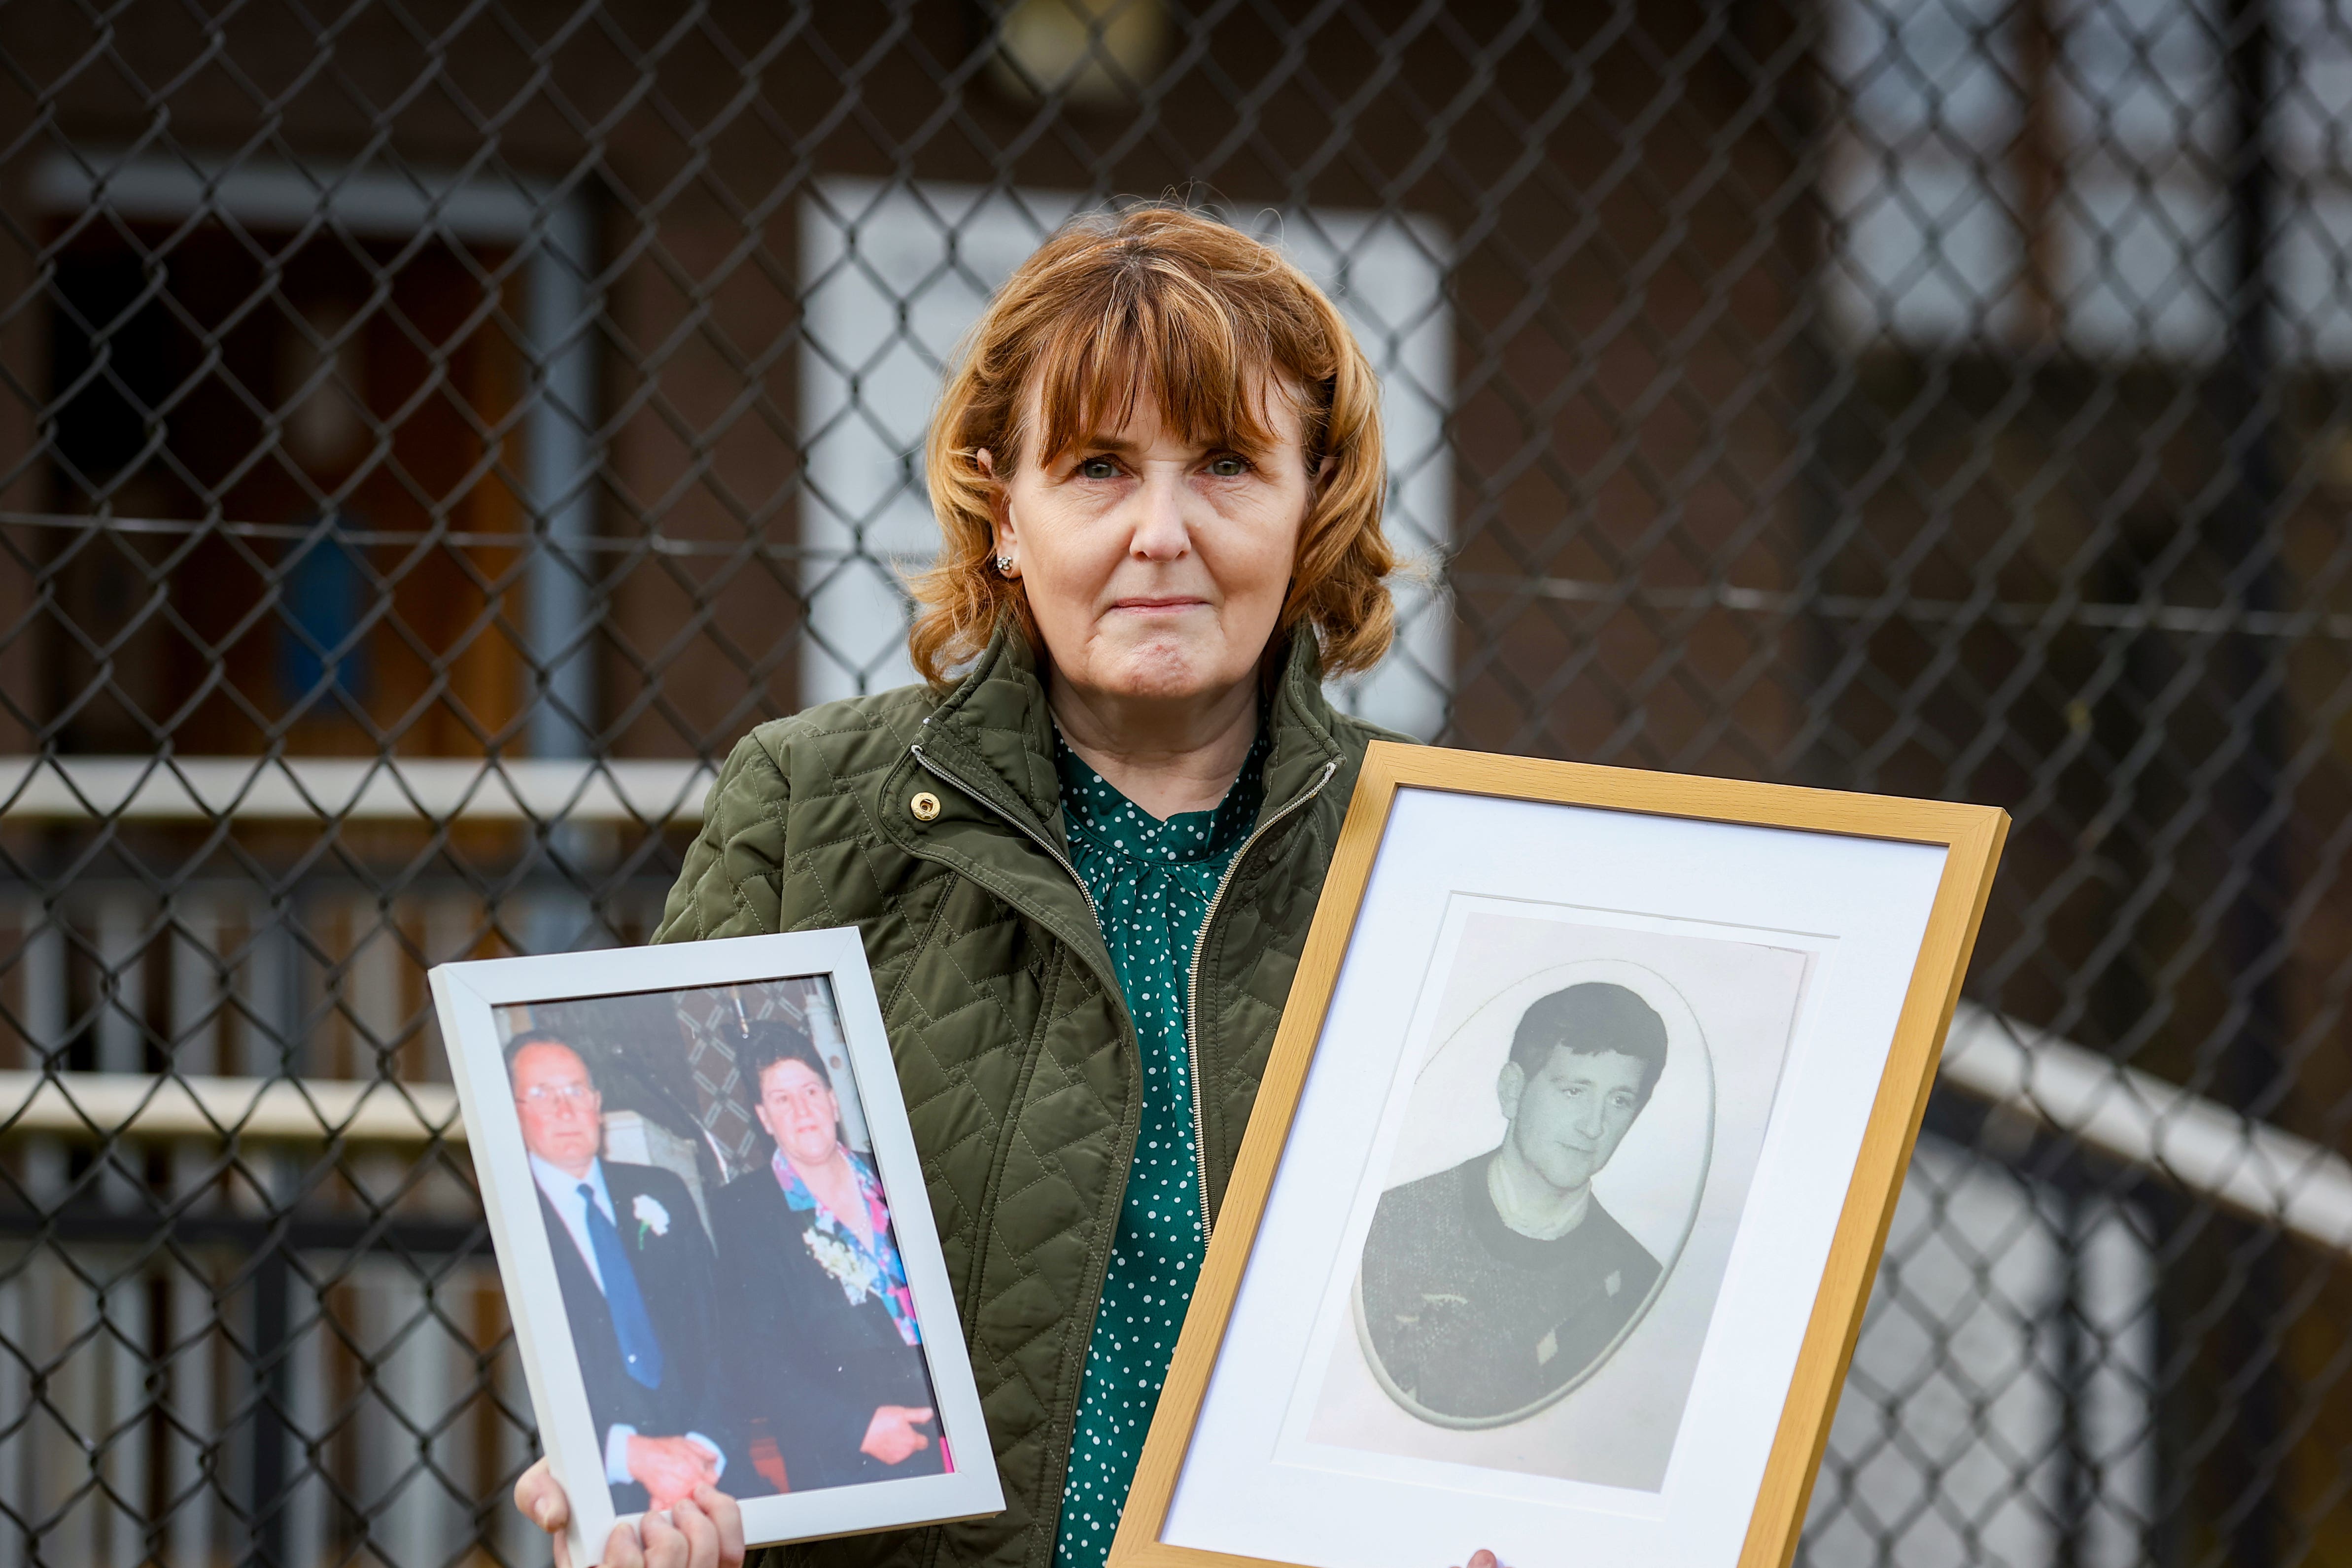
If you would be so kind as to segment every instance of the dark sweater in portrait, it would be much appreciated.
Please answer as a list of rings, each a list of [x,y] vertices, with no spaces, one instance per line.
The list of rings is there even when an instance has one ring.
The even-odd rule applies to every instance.
[[[1368,1237],[1360,1282],[1362,1327],[1370,1352],[1391,1384],[1423,1411],[1461,1421],[1488,1420],[1529,1409],[1591,1368],[1645,1300],[1662,1271],[1658,1261],[1592,1197],[1579,1226],[1560,1237],[1543,1241],[1514,1232],[1499,1218],[1486,1184],[1492,1152],[1390,1191],[1381,1197]]]
[[[896,1466],[885,1465],[859,1450],[869,1423],[878,1406],[930,1407],[934,1402],[922,1349],[906,1343],[880,1297],[869,1293],[855,1303],[822,1266],[807,1237],[817,1223],[814,1211],[793,1209],[769,1166],[760,1166],[727,1184],[711,1207],[719,1262],[719,1313],[724,1336],[741,1354],[731,1373],[742,1428],[775,1439],[794,1491],[942,1472],[938,1422],[928,1426],[931,1446]]]

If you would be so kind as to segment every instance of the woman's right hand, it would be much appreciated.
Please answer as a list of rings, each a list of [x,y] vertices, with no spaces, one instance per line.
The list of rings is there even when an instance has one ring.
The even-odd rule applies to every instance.
[[[679,1500],[667,1513],[652,1510],[642,1516],[643,1534],[625,1521],[616,1522],[601,1558],[602,1568],[740,1568],[746,1554],[741,1517],[736,1500],[707,1484],[696,1488],[690,1498]],[[533,1524],[551,1533],[555,1568],[572,1568],[565,1532],[569,1521],[568,1499],[543,1457],[524,1472],[514,1488],[514,1504]]]

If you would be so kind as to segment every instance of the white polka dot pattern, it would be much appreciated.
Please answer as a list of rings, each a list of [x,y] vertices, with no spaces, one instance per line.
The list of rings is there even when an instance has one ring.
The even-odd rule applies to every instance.
[[[1133,805],[1056,741],[1072,862],[1093,895],[1141,1049],[1144,1091],[1139,1133],[1086,1365],[1055,1549],[1055,1568],[1103,1568],[1202,1260],[1203,1246],[1184,1016],[1192,949],[1219,879],[1255,821],[1261,803],[1265,734],[1224,799],[1215,809],[1156,820]]]

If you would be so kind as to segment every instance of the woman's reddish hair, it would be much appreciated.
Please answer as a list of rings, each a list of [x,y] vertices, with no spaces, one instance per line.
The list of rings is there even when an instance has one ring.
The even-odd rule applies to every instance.
[[[1005,283],[969,336],[949,377],[926,445],[926,481],[945,543],[934,565],[910,584],[917,605],[908,641],[915,668],[937,688],[981,653],[999,622],[1010,616],[1034,648],[1041,646],[1024,587],[992,570],[997,481],[978,458],[986,450],[997,473],[1008,473],[1033,449],[1046,463],[1087,438],[1118,431],[1147,400],[1188,444],[1256,451],[1272,446],[1265,399],[1272,388],[1286,389],[1299,413],[1309,478],[1321,475],[1303,528],[1276,645],[1302,622],[1314,626],[1327,674],[1369,670],[1393,640],[1393,608],[1387,583],[1396,560],[1381,529],[1386,480],[1376,376],[1335,306],[1306,276],[1270,247],[1209,216],[1160,202],[1074,219],[1051,237]],[[1034,405],[1039,428],[1024,427]]]

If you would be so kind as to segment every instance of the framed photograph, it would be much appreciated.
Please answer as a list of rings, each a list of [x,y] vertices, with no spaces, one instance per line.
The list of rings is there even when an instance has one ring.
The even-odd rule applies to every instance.
[[[446,964],[432,971],[434,992],[544,1450],[572,1501],[572,1559],[593,1565],[615,1520],[662,1507],[707,1480],[740,1501],[750,1543],[815,1538],[992,1513],[1003,1501],[929,1205],[858,935],[846,929],[617,951]]]
[[[1487,1547],[1509,1568],[1774,1568],[1787,1564],[2006,830],[2002,811],[1376,743],[1361,774],[1111,1555],[1112,1568],[1184,1568],[1272,1562],[1308,1568],[1444,1568]]]

